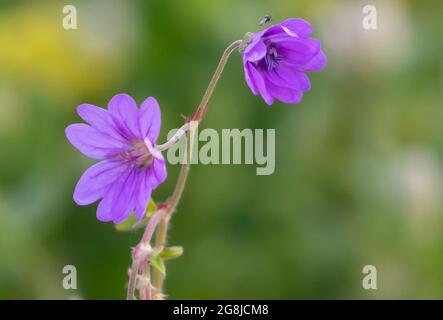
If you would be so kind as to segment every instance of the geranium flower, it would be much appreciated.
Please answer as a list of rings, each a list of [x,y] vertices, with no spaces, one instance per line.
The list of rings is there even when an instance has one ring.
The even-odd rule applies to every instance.
[[[71,144],[88,157],[102,160],[85,171],[78,182],[73,195],[74,201],[79,205],[88,205],[101,199],[97,209],[97,219],[104,222],[111,221],[118,223],[126,219],[133,210],[138,220],[142,219],[151,196],[152,191],[166,179],[167,174],[165,161],[160,151],[154,147],[160,131],[161,123],[161,115],[159,105],[153,97],[147,98],[138,109],[136,103],[129,95],[119,94],[112,98],[108,105],[108,110],[89,104],[83,104],[77,107],[77,114],[89,124],[79,123],[70,125],[66,129],[66,135]]]
[[[319,71],[325,67],[327,59],[321,48],[320,43],[317,39],[311,38],[312,28],[308,22],[299,18],[291,18],[279,24],[271,26],[253,34],[250,43],[243,52],[243,60],[246,82],[255,95],[260,94],[266,103],[270,105],[277,99],[285,103],[296,104],[300,102],[304,91],[310,90],[310,81],[305,72],[314,72]]]

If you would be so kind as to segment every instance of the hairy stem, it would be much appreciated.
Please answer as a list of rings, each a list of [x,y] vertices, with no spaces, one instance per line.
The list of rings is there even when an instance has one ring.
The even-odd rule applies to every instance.
[[[166,243],[167,237],[167,232],[170,218],[176,207],[177,206],[185,187],[190,168],[190,155],[191,153],[189,140],[189,135],[188,135],[186,151],[187,158],[185,162],[181,167],[178,179],[173,193],[168,200],[166,208],[167,212],[160,223],[157,231],[156,238],[155,246],[158,248],[164,247]],[[154,270],[153,275],[153,285],[161,291],[163,289],[164,275],[158,270]]]
[[[187,160],[182,165],[173,194],[169,198],[166,203],[162,212],[160,219],[155,221],[153,224],[149,223],[145,230],[145,234],[140,244],[145,243],[151,239],[153,231],[156,227],[155,248],[159,249],[165,247],[167,238],[167,233],[170,219],[176,208],[180,200],[184,190],[190,169],[190,158],[192,151],[192,145],[189,141],[190,136],[188,135],[186,152]],[[194,124],[193,127],[197,128],[199,123],[202,121],[207,111],[209,101],[219,80],[230,55],[243,44],[243,40],[237,40],[228,46],[225,50],[198,107],[192,116],[177,132],[170,140],[163,144],[156,146],[159,150],[165,150],[173,145],[186,133],[190,131],[190,122]],[[134,299],[136,277],[141,264],[134,258],[132,270],[128,287],[128,299]],[[153,284],[161,293],[163,287],[164,275],[158,270],[154,268],[152,276],[153,280]],[[143,296],[150,296],[150,294],[143,294]],[[190,135],[194,134],[191,131]]]
[[[177,182],[176,186],[172,195],[169,199],[167,208],[168,212],[160,223],[156,240],[156,247],[161,246],[165,246],[166,243],[167,231],[170,218],[177,206],[183,193],[190,169],[190,158],[192,145],[189,142],[189,136],[188,134],[187,145],[187,161],[182,165]],[[202,121],[206,113],[208,107],[208,103],[219,80],[230,55],[235,50],[242,44],[242,40],[235,41],[226,48],[221,58],[214,74],[197,109],[191,118],[191,121],[196,121],[195,128]],[[155,270],[153,275],[154,279],[154,286],[161,290],[163,286],[164,276],[157,270]]]
[[[189,130],[189,122],[186,122],[182,127],[178,129],[171,139],[170,139],[165,143],[160,145],[156,145],[156,148],[161,151],[165,150],[169,148],[174,145],[177,141],[179,141],[182,136]]]
[[[136,283],[139,267],[139,262],[135,259],[133,259],[133,262],[131,268],[129,272],[129,278],[127,292],[127,300],[134,300],[135,298],[135,291]]]
[[[139,272],[140,267],[145,264],[149,267],[149,261],[150,251],[146,248],[150,248],[150,242],[154,232],[158,224],[160,223],[162,216],[165,212],[162,208],[153,214],[148,223],[145,229],[142,239],[138,245],[134,249],[132,256],[133,261],[130,273],[127,292],[127,299],[131,300],[135,299],[135,293],[137,277]],[[142,272],[146,274],[146,269]]]
[[[140,287],[140,296],[141,300],[152,300],[152,294],[150,278],[150,263],[149,259],[146,260],[144,264]]]
[[[163,218],[158,227],[156,235],[155,246],[156,248],[160,248],[164,247],[166,243],[167,233],[168,228],[169,224],[170,215],[164,217]],[[164,280],[164,276],[158,269],[154,269],[153,272],[153,283],[154,287],[155,287],[161,291],[162,291],[163,284]]]
[[[238,49],[243,42],[243,40],[236,40],[226,48],[221,58],[214,74],[207,88],[199,106],[191,119],[193,120],[201,122],[207,110],[209,100],[215,88],[217,83],[220,78],[227,61],[228,61],[229,57],[234,50]]]

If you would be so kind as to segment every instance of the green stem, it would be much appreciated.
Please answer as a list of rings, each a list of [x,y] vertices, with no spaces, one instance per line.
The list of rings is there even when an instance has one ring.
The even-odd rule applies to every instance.
[[[168,228],[169,224],[170,215],[164,217],[158,226],[157,233],[156,232],[155,246],[156,248],[160,248],[164,247],[166,243],[167,233]],[[153,272],[153,286],[157,288],[161,293],[162,289],[164,280],[164,276],[158,269],[154,269]]]
[[[157,226],[155,244],[155,248],[162,248],[166,246],[168,228],[170,219],[176,208],[182,196],[190,170],[190,158],[192,145],[189,142],[189,136],[188,134],[187,145],[187,161],[182,165],[176,185],[173,193],[166,203],[165,212]],[[213,76],[203,96],[199,106],[191,117],[190,121],[195,123],[194,127],[197,128],[199,124],[203,119],[207,110],[209,101],[219,80],[230,55],[234,51],[242,45],[243,41],[240,40],[235,41],[226,48],[221,58]],[[164,275],[159,270],[154,269],[152,274],[153,284],[161,293],[163,289]],[[130,286],[135,282],[131,273]],[[133,268],[136,267],[138,271],[139,266],[134,261]],[[133,295],[128,294],[128,298],[133,298]],[[128,290],[129,294],[132,290]]]
[[[187,155],[187,161],[182,165],[174,192],[167,202],[167,208],[168,214],[165,215],[159,225],[158,228],[155,246],[158,247],[163,247],[166,245],[167,233],[170,217],[174,212],[182,196],[190,170],[190,157],[192,145],[189,142],[189,136],[188,134]],[[191,118],[191,120],[196,122],[195,129],[203,119],[207,110],[209,101],[220,78],[226,64],[232,52],[239,48],[243,41],[241,40],[235,41],[226,48],[221,58],[214,74],[206,90],[199,106]],[[164,275],[157,270],[154,270],[153,277],[153,285],[161,291],[163,290]]]
[[[214,74],[207,88],[199,106],[191,119],[196,121],[201,122],[207,110],[209,100],[215,88],[217,83],[220,78],[224,68],[232,52],[237,49],[243,44],[243,40],[236,40],[227,47],[224,52],[221,58]]]
[[[138,260],[137,259],[133,259],[133,262],[131,268],[129,280],[128,284],[127,295],[127,300],[134,300],[135,298],[135,294],[134,296],[135,291],[136,281],[140,265]]]

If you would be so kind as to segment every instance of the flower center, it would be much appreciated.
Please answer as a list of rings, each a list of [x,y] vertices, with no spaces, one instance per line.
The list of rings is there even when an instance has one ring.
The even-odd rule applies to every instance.
[[[149,166],[152,162],[153,161],[153,157],[146,146],[143,141],[139,140],[137,140],[132,143],[132,148],[127,151],[123,154],[123,157],[127,159],[128,161],[132,162],[139,168],[145,168]]]
[[[272,70],[276,68],[279,64],[279,62],[282,58],[282,56],[277,52],[276,48],[271,45],[268,45],[267,53],[266,54],[264,58],[264,62],[268,70]]]

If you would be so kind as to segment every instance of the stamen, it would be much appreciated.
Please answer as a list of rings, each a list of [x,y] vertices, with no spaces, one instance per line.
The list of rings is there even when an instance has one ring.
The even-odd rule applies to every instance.
[[[149,166],[152,162],[153,161],[153,157],[146,146],[141,140],[138,140],[133,143],[133,148],[121,154],[122,157],[132,163],[139,168],[145,168]]]
[[[267,53],[264,58],[264,62],[266,66],[269,71],[274,69],[279,66],[279,61],[283,59],[282,58],[279,54],[276,48],[272,46],[269,43]]]

